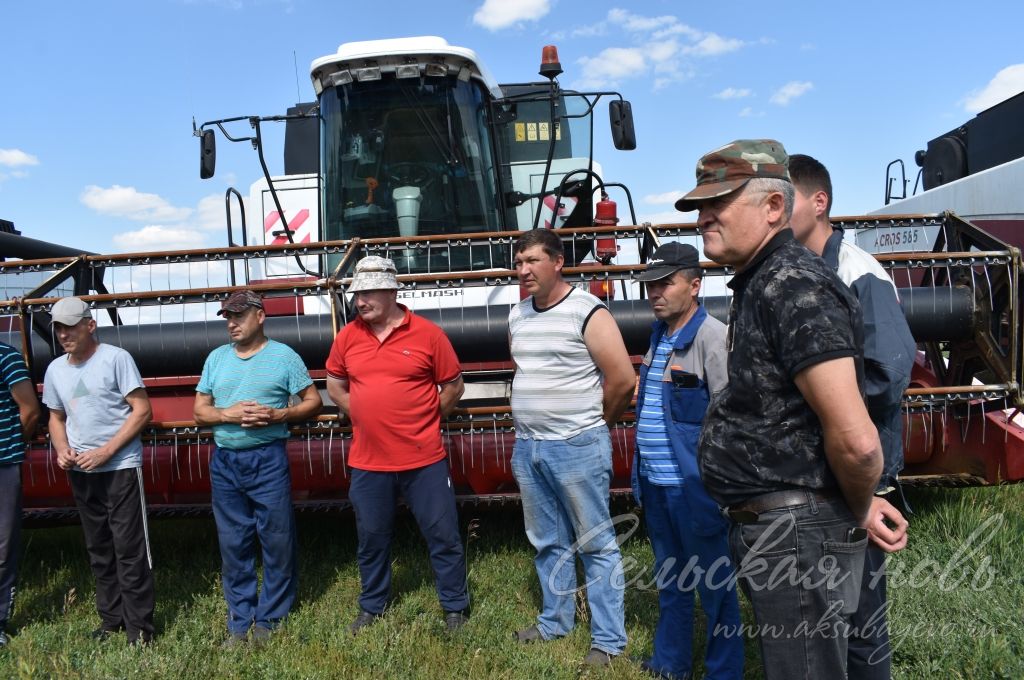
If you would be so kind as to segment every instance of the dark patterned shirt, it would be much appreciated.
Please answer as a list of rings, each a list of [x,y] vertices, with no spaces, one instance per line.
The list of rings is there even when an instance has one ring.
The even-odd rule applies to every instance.
[[[797,488],[824,490],[836,488],[836,481],[826,462],[821,424],[793,381],[794,376],[807,367],[837,358],[855,357],[858,379],[863,390],[861,312],[855,297],[822,260],[795,241],[788,228],[775,236],[743,271],[735,275],[728,285],[734,290],[729,329],[728,386],[712,400],[699,445],[700,472],[708,492],[723,507],[766,493]]]

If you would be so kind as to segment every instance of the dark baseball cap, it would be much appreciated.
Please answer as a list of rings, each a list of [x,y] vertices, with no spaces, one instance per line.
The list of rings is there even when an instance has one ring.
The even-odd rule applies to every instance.
[[[727,195],[743,187],[752,178],[771,178],[791,181],[788,171],[788,156],[782,144],[772,139],[751,140],[737,140],[710,152],[701,157],[696,166],[697,186],[674,204],[678,211],[686,212],[698,209],[701,201]]]
[[[646,282],[659,280],[665,278],[682,269],[701,268],[697,249],[691,245],[675,242],[671,242],[662,245],[656,250],[651,260],[648,261],[646,270],[634,276],[637,281]]]
[[[255,292],[248,290],[241,290],[231,294],[222,304],[222,308],[216,313],[221,316],[226,311],[237,313],[243,312],[249,307],[264,309],[261,297]]]

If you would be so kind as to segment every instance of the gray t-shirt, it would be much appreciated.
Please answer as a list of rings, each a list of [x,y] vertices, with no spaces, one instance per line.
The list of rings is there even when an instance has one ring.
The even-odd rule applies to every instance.
[[[131,413],[131,408],[125,398],[129,393],[144,386],[135,362],[129,353],[122,349],[101,343],[94,354],[83,364],[70,364],[66,355],[57,358],[48,366],[44,379],[43,403],[51,409],[66,413],[66,429],[70,448],[77,453],[101,447],[116,434]],[[140,437],[136,437],[116,453],[104,464],[90,472],[106,472],[142,466],[142,446]]]

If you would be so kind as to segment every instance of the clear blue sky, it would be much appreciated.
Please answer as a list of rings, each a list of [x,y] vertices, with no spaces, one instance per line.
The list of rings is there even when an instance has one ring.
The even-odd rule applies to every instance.
[[[342,41],[438,34],[453,44],[474,49],[501,83],[534,80],[542,45],[557,43],[564,69],[563,87],[618,88],[633,104],[639,146],[635,152],[601,151],[606,179],[631,186],[642,221],[683,221],[670,202],[692,186],[695,160],[704,152],[738,137],[775,137],[791,151],[813,154],[831,169],[836,191],[834,214],[862,213],[882,205],[886,163],[902,157],[913,171],[913,152],[968,119],[979,109],[1024,89],[1024,59],[1019,36],[1024,10],[1019,2],[668,2],[629,3],[601,0],[480,0],[423,2],[282,0],[170,0],[70,2],[6,3],[0,14],[4,44],[0,81],[0,218],[12,220],[25,235],[100,252],[224,244],[222,194],[232,184],[245,193],[260,173],[255,154],[240,145],[220,145],[217,178],[201,182],[191,122],[238,115],[281,113],[296,101],[314,99],[307,71],[313,59],[334,52]],[[280,134],[269,135],[268,152],[272,172],[281,172]]]

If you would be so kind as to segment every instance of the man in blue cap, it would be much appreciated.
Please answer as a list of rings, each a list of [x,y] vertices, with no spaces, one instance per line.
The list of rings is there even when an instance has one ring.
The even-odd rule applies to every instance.
[[[733,583],[735,573],[729,556],[728,523],[704,488],[698,471],[697,450],[703,419],[711,399],[727,385],[726,326],[709,315],[698,299],[703,279],[697,250],[693,246],[674,242],[661,245],[636,280],[644,282],[655,317],[650,347],[641,365],[637,404],[636,450],[632,467],[634,496],[644,509],[644,516],[654,555],[659,595],[660,616],[654,636],[654,653],[640,666],[654,676],[673,679],[690,677],[692,665],[692,639],[695,587],[707,620],[706,676],[714,679],[742,678],[744,639],[739,635],[740,611]]]

